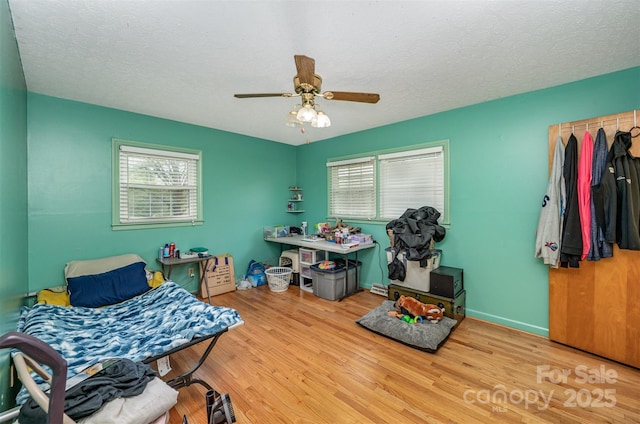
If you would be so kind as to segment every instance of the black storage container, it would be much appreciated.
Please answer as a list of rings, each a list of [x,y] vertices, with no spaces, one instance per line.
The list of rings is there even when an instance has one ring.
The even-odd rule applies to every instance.
[[[463,269],[445,266],[440,266],[440,267],[430,272],[430,288],[429,292],[436,295],[451,298],[455,297],[464,289],[463,278]]]

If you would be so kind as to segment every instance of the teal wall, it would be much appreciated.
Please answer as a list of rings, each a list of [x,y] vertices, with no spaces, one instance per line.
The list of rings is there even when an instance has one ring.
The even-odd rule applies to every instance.
[[[27,99],[25,82],[7,0],[0,0],[0,241],[2,245],[0,257],[0,335],[15,329],[19,308],[22,303],[23,296],[28,290],[27,241]],[[0,411],[9,408],[14,402],[9,388],[10,374],[10,358],[7,350],[0,350]]]
[[[295,147],[190,125],[29,93],[29,291],[63,283],[62,265],[70,260],[136,252],[152,263],[160,245],[172,240],[181,248],[205,245],[214,253],[230,252],[236,260],[236,275],[242,275],[250,258],[275,263],[279,249],[261,240],[261,227],[274,224],[297,224],[304,219],[312,223],[326,220],[326,158],[446,139],[450,140],[451,182],[451,222],[445,240],[436,246],[443,250],[442,264],[464,268],[469,315],[544,335],[548,326],[548,269],[532,256],[541,197],[546,187],[548,163],[548,125],[629,110],[640,106],[640,67],[607,75],[428,116],[315,143]],[[205,226],[150,230],[111,231],[111,174],[110,153],[112,137],[193,148],[203,150],[205,201]],[[362,285],[368,287],[374,282],[386,282],[386,261],[384,249],[389,244],[383,224],[358,223],[381,243],[377,248],[360,253],[363,262]],[[290,183],[305,188],[305,214],[289,215],[284,209]],[[197,284],[183,273],[174,274],[176,280],[195,292]],[[273,166],[288,163],[296,166]]]
[[[292,146],[211,129],[30,93],[28,97],[29,143],[29,291],[64,284],[63,267],[70,260],[95,258],[126,253],[136,253],[142,256],[152,268],[159,269],[155,261],[160,246],[174,241],[179,249],[207,246],[212,254],[230,253],[234,257],[236,276],[243,274],[250,259],[275,261],[279,253],[274,246],[268,247],[262,239],[262,227],[287,221],[286,200],[289,195],[287,187],[295,182],[296,149]],[[204,226],[114,231],[111,227],[111,150],[113,137],[118,138],[201,150],[203,171]],[[194,293],[197,289],[197,278],[188,278],[186,267],[174,269],[172,278]]]
[[[547,185],[548,159],[548,127],[552,124],[627,111],[640,106],[640,68],[634,68],[586,80],[475,105],[298,147],[298,182],[305,190],[305,219],[312,223],[326,220],[326,159],[389,148],[446,139],[450,139],[450,200],[451,222],[445,240],[435,246],[443,250],[442,265],[464,268],[468,315],[543,335],[548,335],[548,268],[533,257],[536,230],[542,197]],[[381,244],[380,250],[363,252],[362,284],[368,286],[373,282],[387,281],[385,249],[390,244],[383,225],[363,223],[363,230],[373,234]]]

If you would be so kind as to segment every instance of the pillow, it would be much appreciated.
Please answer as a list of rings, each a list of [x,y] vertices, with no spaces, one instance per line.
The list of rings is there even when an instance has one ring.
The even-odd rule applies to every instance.
[[[390,316],[386,313],[389,311],[395,311],[395,302],[390,300],[386,300],[380,305],[355,321],[360,325],[376,333],[400,342],[414,348],[433,353],[445,342],[457,321],[447,317],[443,317],[438,323],[430,323],[430,322],[411,324]]]
[[[69,294],[66,290],[66,287],[63,287],[62,290],[50,289],[46,289],[40,290],[37,294],[37,303],[62,306],[66,307],[70,306]]]
[[[136,254],[124,254],[126,255],[113,256],[104,258],[89,260],[82,260],[72,261],[66,264],[64,270],[65,278],[104,273],[116,269],[138,262],[145,262],[142,258]]]
[[[146,277],[145,266],[145,262],[137,262],[126,266],[103,273],[67,278],[69,292],[71,305],[75,306],[92,307],[99,307],[113,304],[121,302],[143,293],[150,289]]]
[[[151,277],[150,279],[148,274],[147,277],[148,285],[152,288],[156,288],[165,282],[164,276],[163,276],[162,272],[158,271],[156,271],[152,273]]]

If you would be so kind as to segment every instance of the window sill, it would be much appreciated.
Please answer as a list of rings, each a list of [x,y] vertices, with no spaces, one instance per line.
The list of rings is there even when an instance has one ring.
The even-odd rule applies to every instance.
[[[112,224],[112,230],[116,231],[127,230],[151,229],[160,228],[179,227],[194,226],[198,226],[203,225],[203,220],[198,221],[178,222],[169,222],[147,223],[135,223],[123,224],[119,223],[115,224]]]

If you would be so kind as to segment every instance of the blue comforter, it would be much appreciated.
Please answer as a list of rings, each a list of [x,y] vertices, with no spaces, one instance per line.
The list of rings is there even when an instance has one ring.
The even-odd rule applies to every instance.
[[[196,338],[215,334],[243,322],[237,311],[228,307],[213,306],[201,301],[174,282],[166,282],[155,289],[122,303],[101,308],[68,307],[40,304],[22,310],[17,330],[38,338],[52,346],[68,363],[67,379],[94,363],[107,358],[125,358],[138,361],[167,352]],[[16,401],[22,405],[28,395],[23,388]]]

